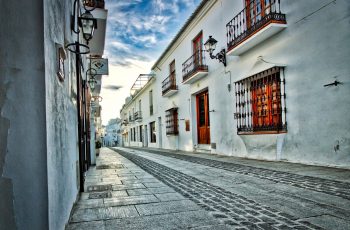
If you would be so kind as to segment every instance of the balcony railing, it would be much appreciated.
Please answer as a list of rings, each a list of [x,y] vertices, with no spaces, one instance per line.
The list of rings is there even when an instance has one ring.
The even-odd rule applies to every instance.
[[[183,82],[187,81],[189,79],[194,75],[199,72],[208,72],[208,67],[205,63],[205,51],[203,50],[199,50],[196,52],[182,64],[182,68]]]
[[[131,114],[129,117],[129,122],[133,122],[134,120],[134,118]]]
[[[286,18],[285,14],[282,14],[280,8],[281,4],[280,3],[281,0],[266,0],[262,1],[258,0],[251,0],[249,4],[240,12],[226,25],[227,33],[227,42],[228,52],[259,31],[266,26],[271,23],[286,24]]]
[[[84,0],[84,5],[86,6],[99,8],[104,9],[105,7],[105,1],[103,0]]]
[[[134,113],[134,117],[136,121],[138,121],[142,120],[142,112],[140,111],[138,111]]]
[[[164,95],[171,90],[177,90],[178,88],[176,84],[176,75],[174,70],[162,83],[162,95]]]

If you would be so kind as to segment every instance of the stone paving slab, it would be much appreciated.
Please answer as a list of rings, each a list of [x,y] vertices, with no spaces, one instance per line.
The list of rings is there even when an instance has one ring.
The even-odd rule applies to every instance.
[[[76,209],[72,216],[70,222],[83,222],[110,219],[121,218],[139,216],[138,212],[137,211],[134,206],[123,206],[119,207],[108,207],[104,208],[82,209]]]
[[[161,193],[159,194],[155,194],[156,197],[161,201],[168,201],[181,200],[188,199],[184,197],[180,194],[178,193]]]
[[[133,196],[146,195],[151,195],[152,193],[147,189],[128,189],[127,192],[129,195],[129,196]]]
[[[115,198],[108,198],[104,199],[104,205],[107,206],[115,206],[132,205],[150,203],[159,202],[159,200],[153,195],[141,195],[139,196],[134,196]]]
[[[116,185],[112,185],[112,190],[120,190],[135,189],[146,188],[141,182],[137,183],[136,182],[134,183],[128,184]]]
[[[100,230],[105,230],[105,226],[104,221],[100,220],[102,221],[91,221],[85,222],[71,223],[67,226],[66,230]]]
[[[187,199],[188,200],[173,201],[156,203],[148,204],[136,205],[136,208],[138,212],[141,216],[148,215],[155,215],[173,213],[198,210],[201,208],[191,201]]]

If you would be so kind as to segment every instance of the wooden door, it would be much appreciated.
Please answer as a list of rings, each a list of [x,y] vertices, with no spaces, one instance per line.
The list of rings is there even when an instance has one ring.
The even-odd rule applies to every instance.
[[[254,25],[255,24],[262,19],[265,15],[265,13],[270,13],[265,11],[271,10],[270,9],[270,0],[245,0],[246,10],[246,17],[247,29]]]
[[[210,144],[210,129],[209,108],[209,102],[208,91],[206,91],[201,93],[196,96],[197,117],[197,126],[198,140],[198,144]]]
[[[175,73],[175,60],[174,60],[170,63],[169,67],[170,77],[170,83],[172,89],[176,84]]]
[[[201,33],[197,35],[193,41],[193,53],[194,57],[193,62],[194,60],[194,66],[200,66],[202,63],[202,45],[203,41],[202,32]]]

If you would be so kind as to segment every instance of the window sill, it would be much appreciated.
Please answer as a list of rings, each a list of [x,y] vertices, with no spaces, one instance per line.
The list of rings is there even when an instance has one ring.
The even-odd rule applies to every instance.
[[[258,131],[254,132],[237,132],[238,135],[259,135],[274,134],[284,134],[288,132],[286,131]]]

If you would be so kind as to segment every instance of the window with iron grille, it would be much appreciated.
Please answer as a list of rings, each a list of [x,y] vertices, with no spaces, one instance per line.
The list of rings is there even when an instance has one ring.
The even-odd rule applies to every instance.
[[[285,93],[284,67],[274,67],[242,80],[235,82],[236,109],[235,118],[237,121],[237,134],[256,134],[279,133],[287,131]]]
[[[150,141],[151,143],[155,143],[156,141],[156,133],[155,126],[155,122],[151,122],[150,125]]]
[[[165,111],[166,115],[166,135],[178,135],[178,109],[176,108],[172,108],[170,109]]]

